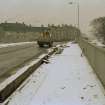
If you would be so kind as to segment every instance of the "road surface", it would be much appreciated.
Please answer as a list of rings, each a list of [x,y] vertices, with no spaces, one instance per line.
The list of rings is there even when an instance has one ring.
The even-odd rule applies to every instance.
[[[18,68],[22,66],[27,62],[38,57],[39,55],[46,52],[47,50],[43,48],[39,48],[37,44],[35,43],[28,43],[24,44],[20,43],[22,44],[17,44],[17,45],[15,44],[7,46],[8,45],[0,47],[0,82],[4,81],[5,79],[15,73],[16,73],[17,69]]]

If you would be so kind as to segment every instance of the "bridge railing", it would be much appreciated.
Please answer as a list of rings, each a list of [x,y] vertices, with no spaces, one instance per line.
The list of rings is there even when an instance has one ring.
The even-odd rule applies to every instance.
[[[99,47],[91,43],[87,40],[83,39],[85,38],[80,37],[79,38],[78,42],[80,47],[81,47],[82,51],[87,58],[90,64],[94,70],[97,75],[104,86],[105,88],[105,48]]]

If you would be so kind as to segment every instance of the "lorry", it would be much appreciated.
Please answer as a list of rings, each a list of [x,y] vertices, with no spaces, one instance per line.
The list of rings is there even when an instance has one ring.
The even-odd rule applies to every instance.
[[[47,47],[45,46],[49,47],[52,47],[53,43],[52,39],[52,35],[51,35],[50,31],[46,30],[42,32],[41,32],[38,37],[37,42],[40,48],[41,47]]]

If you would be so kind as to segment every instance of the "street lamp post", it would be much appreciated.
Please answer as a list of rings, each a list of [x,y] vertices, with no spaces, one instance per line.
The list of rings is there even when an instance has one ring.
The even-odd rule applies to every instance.
[[[77,28],[80,29],[80,25],[79,27],[80,23],[79,25],[80,19],[80,12],[79,8],[80,10],[79,0],[76,2],[69,2],[70,5],[76,4],[76,10],[77,8],[76,13],[77,11],[76,15],[77,13],[76,17],[77,15],[76,21],[77,19],[76,24],[77,22]],[[75,41],[78,41],[78,33],[79,35],[78,31],[74,32],[76,33],[75,36]]]
[[[79,15],[80,14],[79,11],[80,13],[79,8],[79,0],[78,0],[77,9],[78,7],[78,30],[79,28],[79,22],[80,20],[79,21],[80,16]]]
[[[80,10],[79,1],[79,0],[78,1],[78,2],[69,2],[70,5],[76,4],[77,6],[77,25],[78,29],[81,27],[79,27],[80,15],[79,17],[80,13],[80,12],[79,8]]]

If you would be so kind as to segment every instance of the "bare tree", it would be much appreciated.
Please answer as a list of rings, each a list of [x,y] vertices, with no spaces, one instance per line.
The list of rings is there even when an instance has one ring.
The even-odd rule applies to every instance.
[[[100,17],[95,19],[91,22],[90,26],[91,24],[92,28],[92,33],[99,39],[103,39],[105,45],[105,17]]]

